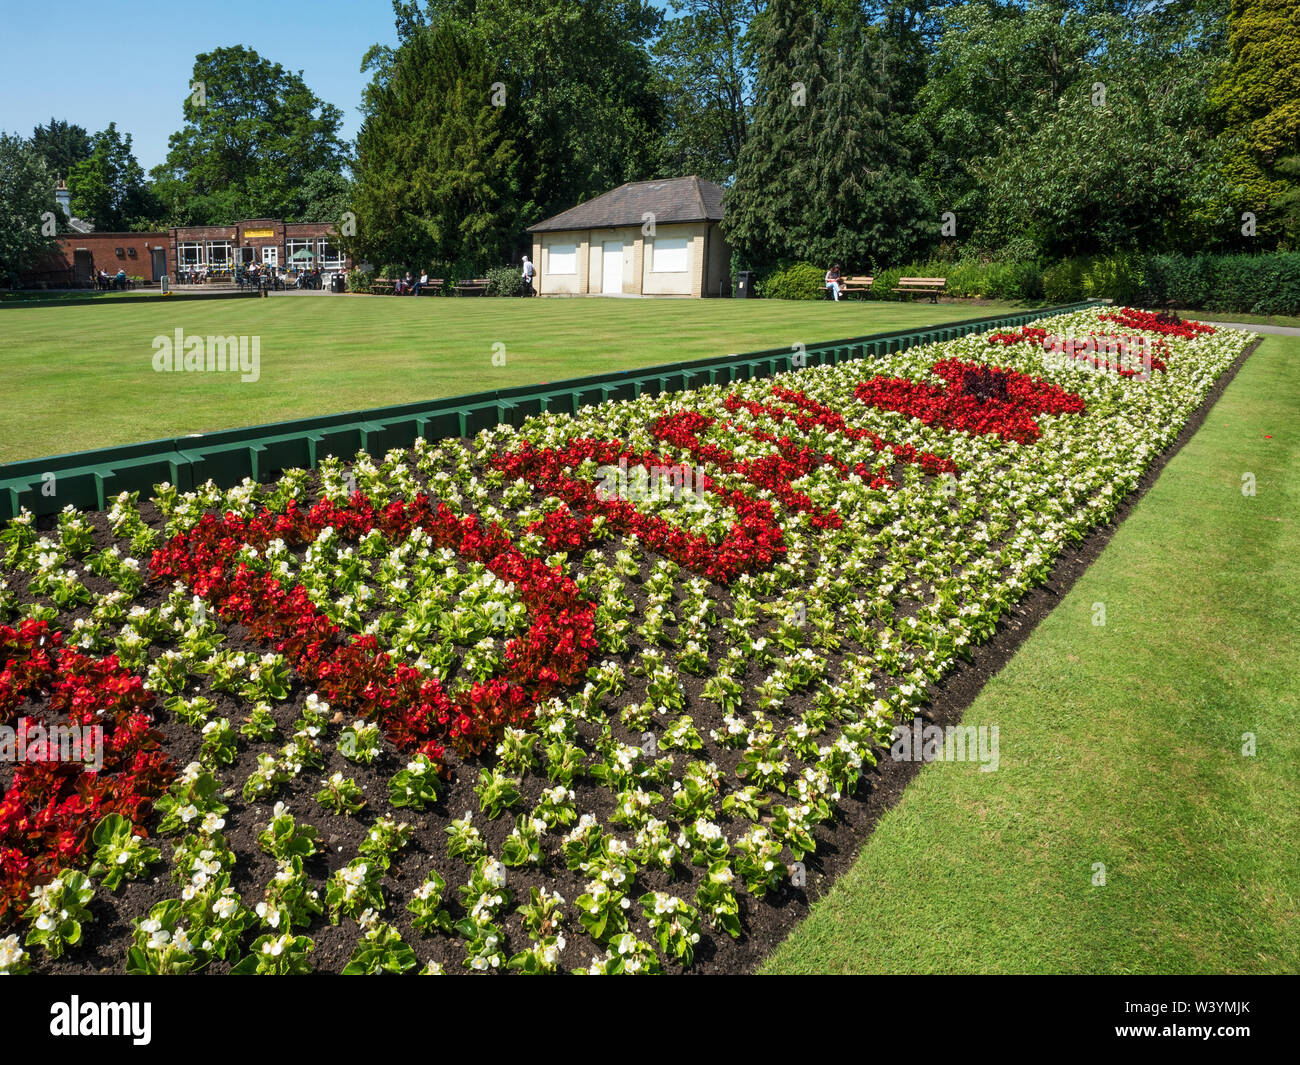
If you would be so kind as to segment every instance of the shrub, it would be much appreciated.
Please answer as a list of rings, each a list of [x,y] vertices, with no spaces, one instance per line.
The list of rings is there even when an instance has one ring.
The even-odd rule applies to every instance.
[[[912,276],[913,272],[910,267],[896,267],[898,268],[876,269],[871,271],[874,276],[874,281],[869,293],[870,297],[875,300],[896,300],[902,298],[895,294],[893,290],[902,276]]]
[[[1204,308],[1212,288],[1213,260],[1211,256],[1156,255],[1147,257],[1145,267],[1145,283],[1141,299],[1147,306],[1162,306],[1167,303],[1184,308]]]
[[[355,268],[348,272],[346,280],[349,292],[356,293],[368,294],[372,291],[371,284],[371,276],[365,272]]]
[[[760,297],[773,299],[812,300],[825,298],[825,270],[806,262],[795,262],[778,268],[758,281],[756,289]]]
[[[1266,255],[1235,255],[1215,257],[1211,265],[1212,272],[1204,305],[1210,311],[1262,314],[1300,314],[1300,253],[1279,253]]]
[[[486,274],[489,282],[486,295],[491,296],[517,297],[521,295],[523,290],[521,270],[512,266],[506,266],[489,269]]]
[[[1128,305],[1139,301],[1145,289],[1143,259],[1135,255],[1123,253],[1098,258],[1092,262],[1083,274],[1083,292],[1085,297],[1109,298],[1120,304]]]
[[[1063,260],[1049,267],[1042,272],[1043,297],[1050,304],[1056,304],[1076,302],[1082,299],[1084,294],[1084,275],[1089,260],[1076,258]]]

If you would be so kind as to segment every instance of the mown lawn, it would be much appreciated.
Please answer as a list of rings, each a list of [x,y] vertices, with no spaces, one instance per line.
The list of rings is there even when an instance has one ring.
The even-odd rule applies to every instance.
[[[931,763],[880,823],[855,864],[765,965],[768,973],[865,972],[1056,973],[1297,972],[1300,960],[1300,639],[1300,340],[1269,336],[1088,572],[967,711],[964,723],[1000,727],[1000,769],[982,774],[972,763]],[[1093,626],[1095,603],[1105,603],[1105,627]],[[1255,475],[1256,495],[1243,495],[1243,474]],[[1243,755],[1244,735],[1254,736],[1255,755]]]
[[[802,342],[808,343],[994,314],[1017,308],[1004,304],[682,300],[519,300],[280,295],[265,299],[139,304],[126,297],[89,306],[0,303],[0,347],[8,396],[0,430],[0,462],[212,430],[413,401]],[[260,379],[242,384],[236,374],[154,372],[154,336],[172,336],[178,327],[187,334],[260,336]],[[493,353],[504,353],[505,366],[493,365]]]

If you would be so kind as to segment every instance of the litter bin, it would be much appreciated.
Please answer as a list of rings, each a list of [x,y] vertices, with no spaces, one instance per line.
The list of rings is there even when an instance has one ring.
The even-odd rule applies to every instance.
[[[735,294],[736,298],[753,298],[754,295],[752,286],[753,282],[753,271],[740,271],[737,276],[737,282]]]
[[[335,273],[331,276],[330,287],[332,293],[340,293],[345,291],[345,279],[343,275],[339,273]]]

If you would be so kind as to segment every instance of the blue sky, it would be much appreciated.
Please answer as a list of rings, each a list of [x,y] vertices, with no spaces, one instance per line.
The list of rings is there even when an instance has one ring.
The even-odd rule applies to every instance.
[[[181,102],[186,95],[195,54],[241,43],[302,76],[317,96],[343,109],[345,138],[354,137],[360,122],[358,107],[366,77],[359,72],[361,57],[372,43],[396,43],[389,0],[199,0],[109,0],[97,3],[69,0],[58,6],[14,0],[0,0],[0,130],[25,135],[54,116],[96,131],[115,120],[120,131],[132,133],[135,154],[146,170],[164,160],[168,135],[182,124]]]
[[[132,134],[135,155],[147,171],[165,158],[169,133],[179,128],[195,55],[223,46],[244,45],[291,71],[301,71],[309,88],[322,99],[342,109],[344,139],[354,138],[360,123],[358,108],[367,77],[360,73],[360,59],[373,43],[396,44],[390,0],[101,0],[67,0],[57,7],[27,0],[0,0],[0,130],[26,136],[53,117],[79,124],[92,133],[116,121],[120,131]],[[655,0],[656,7],[668,8],[668,0]]]

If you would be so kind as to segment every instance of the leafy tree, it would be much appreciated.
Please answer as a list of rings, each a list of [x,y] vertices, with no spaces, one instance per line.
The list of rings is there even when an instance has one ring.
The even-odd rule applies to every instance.
[[[889,64],[882,41],[853,14],[831,26],[796,0],[771,0],[759,27],[758,96],[748,137],[741,152],[735,183],[728,195],[724,230],[731,244],[750,265],[762,269],[788,257],[843,262],[851,269],[904,260],[937,235],[938,221],[908,170],[909,160],[891,122]]]
[[[1211,103],[1221,111],[1226,126],[1223,135],[1227,151],[1223,180],[1241,190],[1240,210],[1256,213],[1260,233],[1283,238],[1289,191],[1295,188],[1295,175],[1281,162],[1300,153],[1300,20],[1293,0],[1232,0],[1228,36],[1230,58],[1211,96]]]
[[[346,212],[351,210],[353,184],[344,174],[323,168],[309,174],[300,188],[296,206],[292,212],[285,215],[286,220],[304,222],[331,222],[339,225]]]
[[[383,74],[366,90],[366,118],[357,140],[355,207],[358,226],[352,254],[380,263],[404,263],[413,266],[448,264],[476,274],[492,262],[505,262],[517,229],[518,161],[512,142],[506,137],[503,110],[491,103],[489,90],[493,73],[480,43],[448,22],[431,27],[417,27],[386,61]]]
[[[1214,147],[1206,129],[1184,123],[1188,96],[1196,87],[1169,79],[1154,84],[1135,80],[1110,83],[1105,106],[1094,106],[1091,84],[1083,83],[1062,97],[1052,115],[1026,123],[1008,119],[1000,130],[998,155],[971,167],[981,186],[985,209],[974,221],[974,243],[978,248],[999,249],[1026,236],[1042,254],[1057,256],[1128,250],[1195,249],[1220,229],[1231,212],[1222,195],[1202,179],[1209,173],[1202,163]]]
[[[653,47],[661,92],[667,108],[665,165],[679,174],[695,173],[722,184],[731,181],[747,133],[748,111],[751,106],[756,59],[751,27],[764,6],[762,0],[673,0],[674,18],[667,21]]]
[[[51,173],[60,178],[66,178],[74,165],[89,158],[93,150],[90,136],[85,128],[52,117],[48,124],[36,126],[31,137],[32,146],[43,159]]]
[[[515,0],[426,0],[422,10],[416,0],[394,0],[399,39],[406,40],[422,25],[446,25],[460,36],[472,36],[487,58],[487,82],[481,90],[486,97],[499,82],[505,135],[515,143],[521,166],[520,229],[624,182],[656,176],[661,164],[664,102],[654,90],[654,74],[646,45],[658,28],[662,16],[648,0],[541,0],[521,5]],[[392,59],[392,49],[373,48],[365,62],[381,76]]]
[[[73,215],[91,221],[101,231],[124,231],[136,228],[147,228],[153,224],[159,208],[147,185],[143,170],[132,152],[131,134],[120,135],[114,122],[107,129],[93,135],[91,157],[72,166],[67,181]]]
[[[283,217],[293,214],[303,183],[318,169],[339,173],[347,160],[346,147],[338,135],[343,113],[311,92],[299,72],[294,73],[241,45],[198,55],[194,63],[190,91],[183,104],[185,126],[170,136],[167,160],[152,173],[172,224],[224,224],[241,217]]]
[[[1052,115],[1064,93],[1082,80],[1090,53],[1098,46],[1098,24],[1071,6],[1049,0],[1034,0],[1026,7],[997,0],[979,0],[944,10],[927,81],[918,93],[913,128],[917,140],[930,142],[920,173],[941,209],[955,212],[960,228],[985,215],[984,183],[973,165],[995,156],[1009,122],[1033,131],[1042,115]]]
[[[0,275],[13,285],[17,275],[35,266],[54,246],[52,219],[57,219],[57,207],[54,197],[55,179],[40,154],[25,138],[0,132]]]

